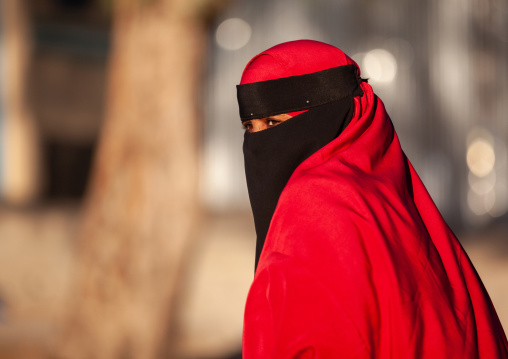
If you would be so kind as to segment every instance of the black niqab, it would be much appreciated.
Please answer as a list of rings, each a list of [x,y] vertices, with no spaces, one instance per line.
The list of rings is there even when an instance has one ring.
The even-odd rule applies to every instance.
[[[279,79],[238,86],[240,110],[243,121],[247,118],[263,118],[271,115],[307,109],[308,110],[270,129],[252,133],[245,132],[243,147],[247,185],[254,218],[257,239],[256,244],[255,266],[257,266],[278,200],[284,188],[294,171],[302,162],[334,139],[344,130],[351,120],[354,109],[354,96],[363,94],[360,88],[361,79],[357,77],[353,67],[348,65],[335,68],[342,70],[337,77],[337,71],[333,72],[332,82],[328,77],[331,73],[328,69],[323,82],[323,71],[312,74]],[[281,90],[285,94],[283,99],[279,102],[272,100]],[[309,85],[308,91],[301,84],[303,76]],[[307,103],[309,97],[313,105],[302,106],[302,102]],[[309,79],[313,74],[317,79]],[[320,90],[316,93],[316,85]],[[272,106],[265,106],[270,102]]]

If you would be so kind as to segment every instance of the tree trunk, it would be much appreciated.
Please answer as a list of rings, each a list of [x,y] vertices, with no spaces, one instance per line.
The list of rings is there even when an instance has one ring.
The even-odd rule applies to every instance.
[[[39,142],[37,130],[27,99],[27,79],[31,47],[27,2],[20,0],[0,0],[0,6],[2,45],[1,76],[5,76],[5,87],[0,89],[4,115],[4,122],[1,126],[0,151],[0,176],[1,196],[10,203],[17,205],[30,204],[39,194],[41,181],[40,174]]]
[[[198,111],[206,37],[204,16],[213,0],[118,0],[114,7],[113,47],[110,68],[106,121],[103,129],[86,206],[77,256],[77,271],[75,297],[65,326],[61,356],[67,358],[154,358],[159,356],[166,335],[179,274],[186,249],[199,215],[197,192],[198,143],[197,139]]]

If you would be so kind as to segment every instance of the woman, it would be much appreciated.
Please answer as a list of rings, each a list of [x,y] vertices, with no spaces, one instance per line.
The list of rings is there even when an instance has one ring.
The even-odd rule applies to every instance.
[[[358,65],[340,50],[330,45],[310,40],[302,40],[277,45],[254,57],[244,71],[238,90],[240,116],[245,127],[244,151],[247,182],[257,234],[256,271],[246,304],[244,327],[243,356],[248,358],[508,358],[508,343],[496,313],[481,281],[463,249],[441,216],[418,176],[403,152],[392,124],[383,104],[361,77]]]

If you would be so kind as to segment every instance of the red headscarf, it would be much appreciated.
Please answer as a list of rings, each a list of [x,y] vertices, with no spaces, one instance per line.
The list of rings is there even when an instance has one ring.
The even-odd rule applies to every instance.
[[[354,97],[354,114],[350,123],[338,137],[313,154],[296,168],[281,194],[274,212],[254,280],[248,296],[245,312],[243,347],[244,358],[387,358],[508,358],[508,343],[498,318],[487,293],[465,252],[441,216],[417,174],[403,152],[392,124],[381,100],[374,94],[370,85],[362,83],[363,96]],[[242,84],[319,71],[323,69],[355,63],[340,50],[319,42],[304,40],[278,45],[258,55],[249,63],[242,77]]]
[[[356,65],[358,68],[357,75],[360,76],[360,69],[354,60],[353,60],[339,49],[335,47],[321,42],[309,40],[300,40],[283,43],[275,46],[255,56],[247,65],[242,75],[240,84],[245,84],[313,73],[342,65]],[[306,111],[288,112],[288,115],[295,116]],[[320,54],[319,57],[315,57],[316,52]]]

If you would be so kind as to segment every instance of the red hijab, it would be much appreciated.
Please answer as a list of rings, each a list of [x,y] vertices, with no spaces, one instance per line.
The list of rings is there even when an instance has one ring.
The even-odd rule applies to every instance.
[[[247,301],[245,312],[243,346],[243,358],[432,358],[508,358],[508,342],[485,288],[463,249],[443,219],[411,164],[403,152],[390,119],[381,100],[374,94],[370,85],[362,82],[363,95],[354,97],[354,112],[349,124],[340,135],[302,162],[294,171],[278,199]],[[280,44],[256,56],[248,65],[242,76],[242,84],[310,73],[333,67],[354,64],[360,70],[354,61],[337,48],[316,41],[305,40]]]
[[[255,56],[247,65],[242,75],[240,84],[246,84],[312,73],[328,69],[342,65],[354,65],[358,67],[357,75],[360,76],[360,69],[354,60],[353,60],[339,49],[335,47],[321,42],[309,40],[300,40],[279,44]],[[292,116],[295,116],[306,111],[297,111],[287,113]],[[320,54],[319,57],[315,57],[316,52]]]

